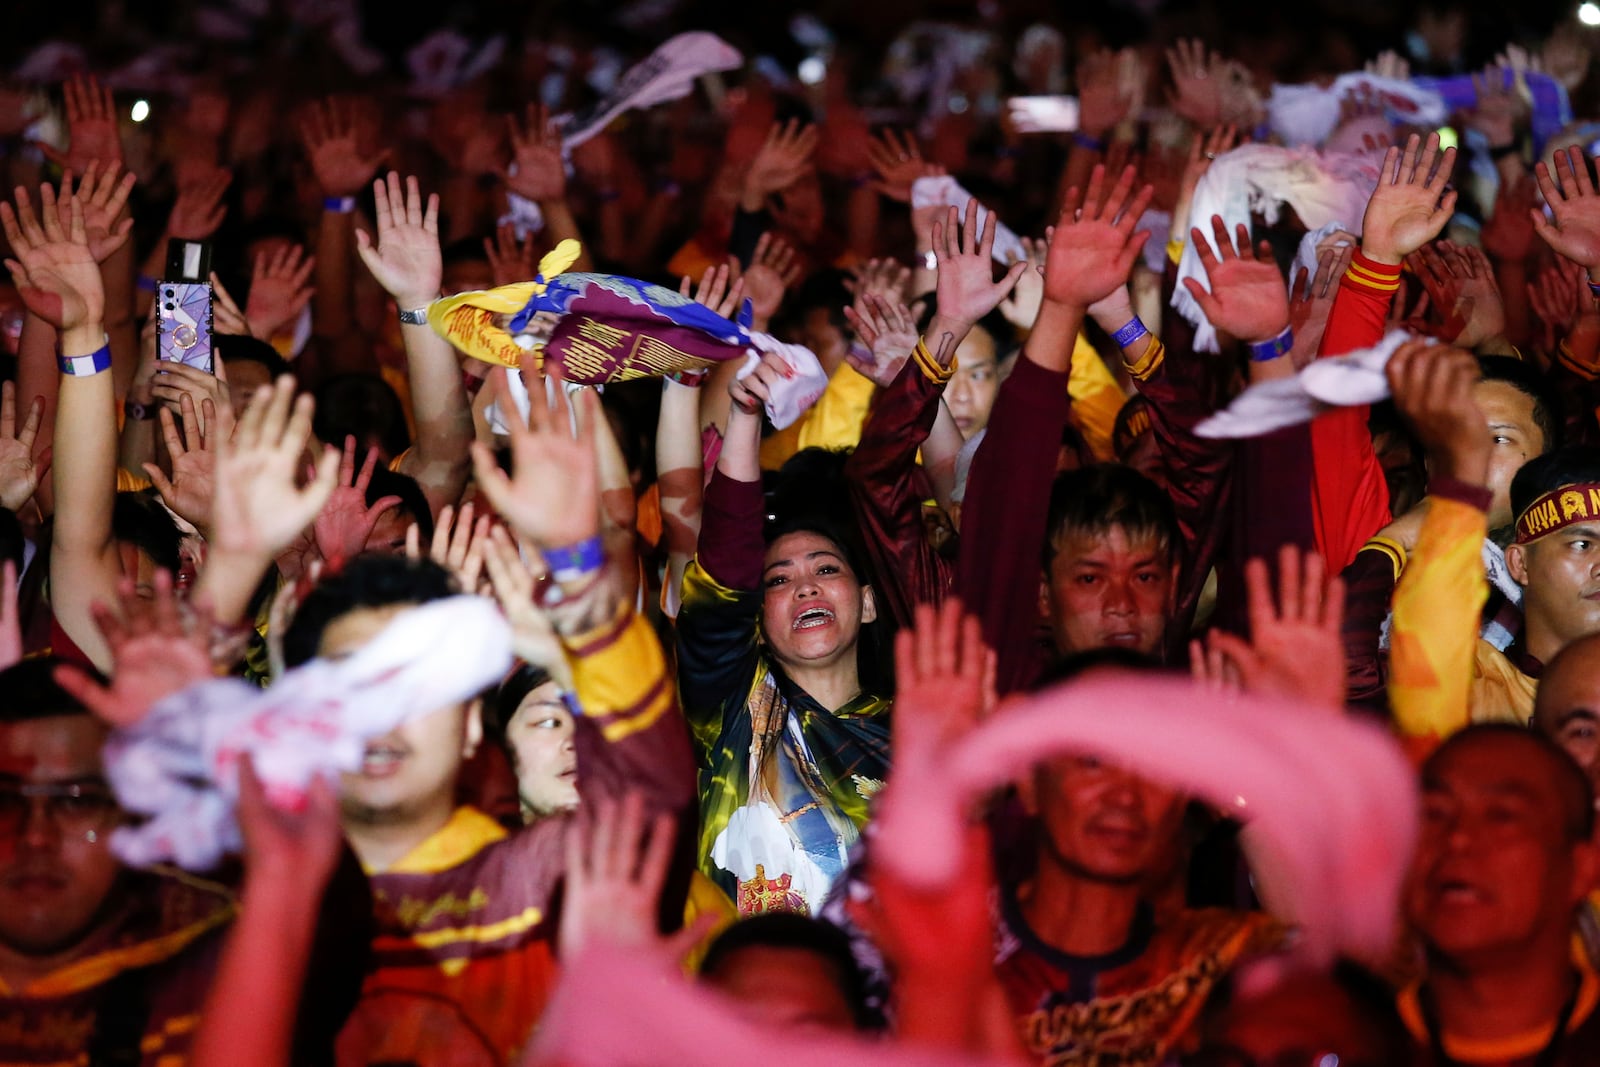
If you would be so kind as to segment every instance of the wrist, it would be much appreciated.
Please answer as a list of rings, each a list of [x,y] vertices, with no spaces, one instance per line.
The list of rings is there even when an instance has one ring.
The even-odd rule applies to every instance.
[[[419,309],[425,309],[432,303],[439,298],[439,291],[436,287],[432,294],[424,295],[405,293],[397,293],[394,297],[397,311],[411,311]]]
[[[590,579],[602,569],[606,559],[603,539],[597,532],[578,540],[564,545],[540,548],[540,552],[553,581],[565,585]]]
[[[107,335],[103,323],[97,319],[62,331],[60,337],[60,352],[63,357],[74,357],[92,354],[107,343]]]
[[[930,320],[923,335],[931,344],[932,350],[937,351],[947,347],[941,344],[941,339],[948,334],[956,344],[948,345],[948,357],[953,359],[955,346],[970,332],[974,324],[955,317],[936,313]]]
[[[1126,287],[1108,297],[1090,306],[1088,313],[1095,323],[1111,334],[1135,316]]]
[[[1290,352],[1293,346],[1293,332],[1289,325],[1285,324],[1276,332],[1264,338],[1246,340],[1250,361],[1254,363],[1263,363],[1278,359]]]
[[[1360,248],[1361,254],[1369,260],[1382,265],[1393,267],[1400,267],[1403,260],[1403,255],[1389,248],[1363,242]]]

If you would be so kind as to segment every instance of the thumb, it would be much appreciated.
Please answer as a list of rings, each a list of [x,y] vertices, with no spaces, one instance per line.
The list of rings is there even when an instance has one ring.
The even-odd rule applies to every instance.
[[[1007,295],[1011,292],[1027,269],[1027,265],[1024,261],[1013,264],[998,284],[999,290]]]
[[[173,485],[159,467],[152,463],[145,462],[141,464],[151,483],[157,490],[162,499],[170,507],[175,494]]]

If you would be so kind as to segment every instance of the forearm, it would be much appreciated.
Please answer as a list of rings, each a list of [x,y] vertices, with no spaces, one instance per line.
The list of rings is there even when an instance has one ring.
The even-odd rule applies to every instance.
[[[105,297],[106,318],[105,327],[111,347],[114,386],[116,398],[125,397],[136,370],[139,357],[138,335],[135,302],[135,266],[132,242],[128,240],[101,265],[101,274]]]
[[[692,556],[699,533],[704,478],[699,423],[700,388],[687,386],[668,378],[663,381],[656,436],[656,466],[663,525],[663,539],[669,555]]]
[[[746,412],[737,403],[730,403],[722,448],[717,463],[717,470],[727,478],[741,482],[759,482],[761,478],[759,455],[762,423],[761,411]]]
[[[864,260],[873,257],[877,245],[879,218],[879,193],[869,184],[863,183],[852,189],[846,207],[846,229],[849,248],[856,256]]]
[[[947,513],[952,513],[955,502],[953,496],[956,483],[956,466],[959,453],[965,444],[965,440],[953,416],[941,397],[933,426],[922,446],[923,463],[938,502]]]
[[[310,957],[318,908],[315,900],[308,900],[295,871],[247,873],[239,914],[230,929],[206,999],[189,1060],[196,1067],[288,1067],[302,987]]]
[[[55,363],[56,331],[52,325],[31,313],[25,313],[17,356],[17,401],[20,412],[35,398],[43,398],[45,402],[43,418],[33,451],[36,461],[52,444],[57,415],[60,373]],[[43,515],[53,514],[55,497],[53,482],[45,478],[39,486],[34,497]]]
[[[764,502],[760,481],[734,480],[719,467],[706,487],[703,504],[701,529],[697,549],[697,558],[701,567],[712,580],[727,589],[750,591],[760,589],[765,548],[763,536]]]
[[[1525,262],[1508,260],[1495,262],[1496,276],[1500,289],[1505,321],[1504,336],[1512,345],[1526,346],[1533,339],[1534,320],[1527,296],[1528,272]]]
[[[436,515],[446,505],[456,503],[465,487],[470,469],[469,448],[475,434],[469,399],[453,347],[426,325],[403,324],[401,328],[417,435],[415,445],[404,461],[405,472],[416,478]],[[423,306],[437,294],[427,296],[403,294],[396,299],[406,302],[403,309]]]
[[[552,247],[563,240],[572,239],[580,244],[582,251],[569,270],[576,272],[591,272],[595,270],[594,261],[587,243],[583,241],[579,226],[566,199],[562,199],[540,202],[539,207],[545,221],[546,233],[550,240]]]
[[[350,333],[354,325],[352,309],[354,213],[325,210],[322,214],[317,238],[313,296],[311,300],[313,335],[324,343],[340,340]]]
[[[1045,370],[1065,375],[1069,373],[1073,348],[1084,318],[1084,309],[1046,299],[1043,303],[1034,328],[1023,348],[1022,356]]]

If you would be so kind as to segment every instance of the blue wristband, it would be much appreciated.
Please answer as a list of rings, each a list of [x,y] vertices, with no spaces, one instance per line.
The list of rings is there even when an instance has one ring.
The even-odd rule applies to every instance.
[[[141,274],[136,278],[136,288],[138,291],[154,293],[157,288],[157,280],[147,275]]]
[[[108,342],[94,352],[79,356],[58,355],[58,366],[61,373],[71,376],[91,376],[110,369],[111,365],[111,350]]]
[[[1600,299],[1600,283],[1590,281],[1588,284],[1591,295],[1597,299]]]
[[[573,545],[541,551],[541,554],[553,580],[560,584],[585,577],[597,571],[603,566],[605,559],[604,545],[600,536],[596,535]]]
[[[1071,137],[1071,143],[1075,146],[1090,151],[1103,152],[1107,146],[1104,139],[1094,137],[1080,131],[1075,131]]]
[[[1112,338],[1117,344],[1120,349],[1126,349],[1141,338],[1148,335],[1148,330],[1139,318],[1136,316],[1113,334]]]
[[[356,198],[352,196],[342,197],[325,197],[323,201],[323,211],[340,214],[350,214],[356,209]]]
[[[1287,354],[1292,347],[1293,341],[1292,327],[1286,327],[1280,334],[1270,340],[1248,344],[1249,357],[1252,362],[1265,362],[1277,359]]]

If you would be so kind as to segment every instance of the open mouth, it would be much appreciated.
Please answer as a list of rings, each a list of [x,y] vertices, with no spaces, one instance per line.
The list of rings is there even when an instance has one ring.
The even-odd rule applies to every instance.
[[[379,742],[368,745],[364,752],[361,770],[361,774],[372,777],[382,777],[397,771],[409,755],[409,751],[400,746]]]
[[[795,617],[792,628],[795,631],[799,631],[816,628],[827,625],[833,622],[835,617],[832,611],[822,607],[813,607],[801,612]]]

